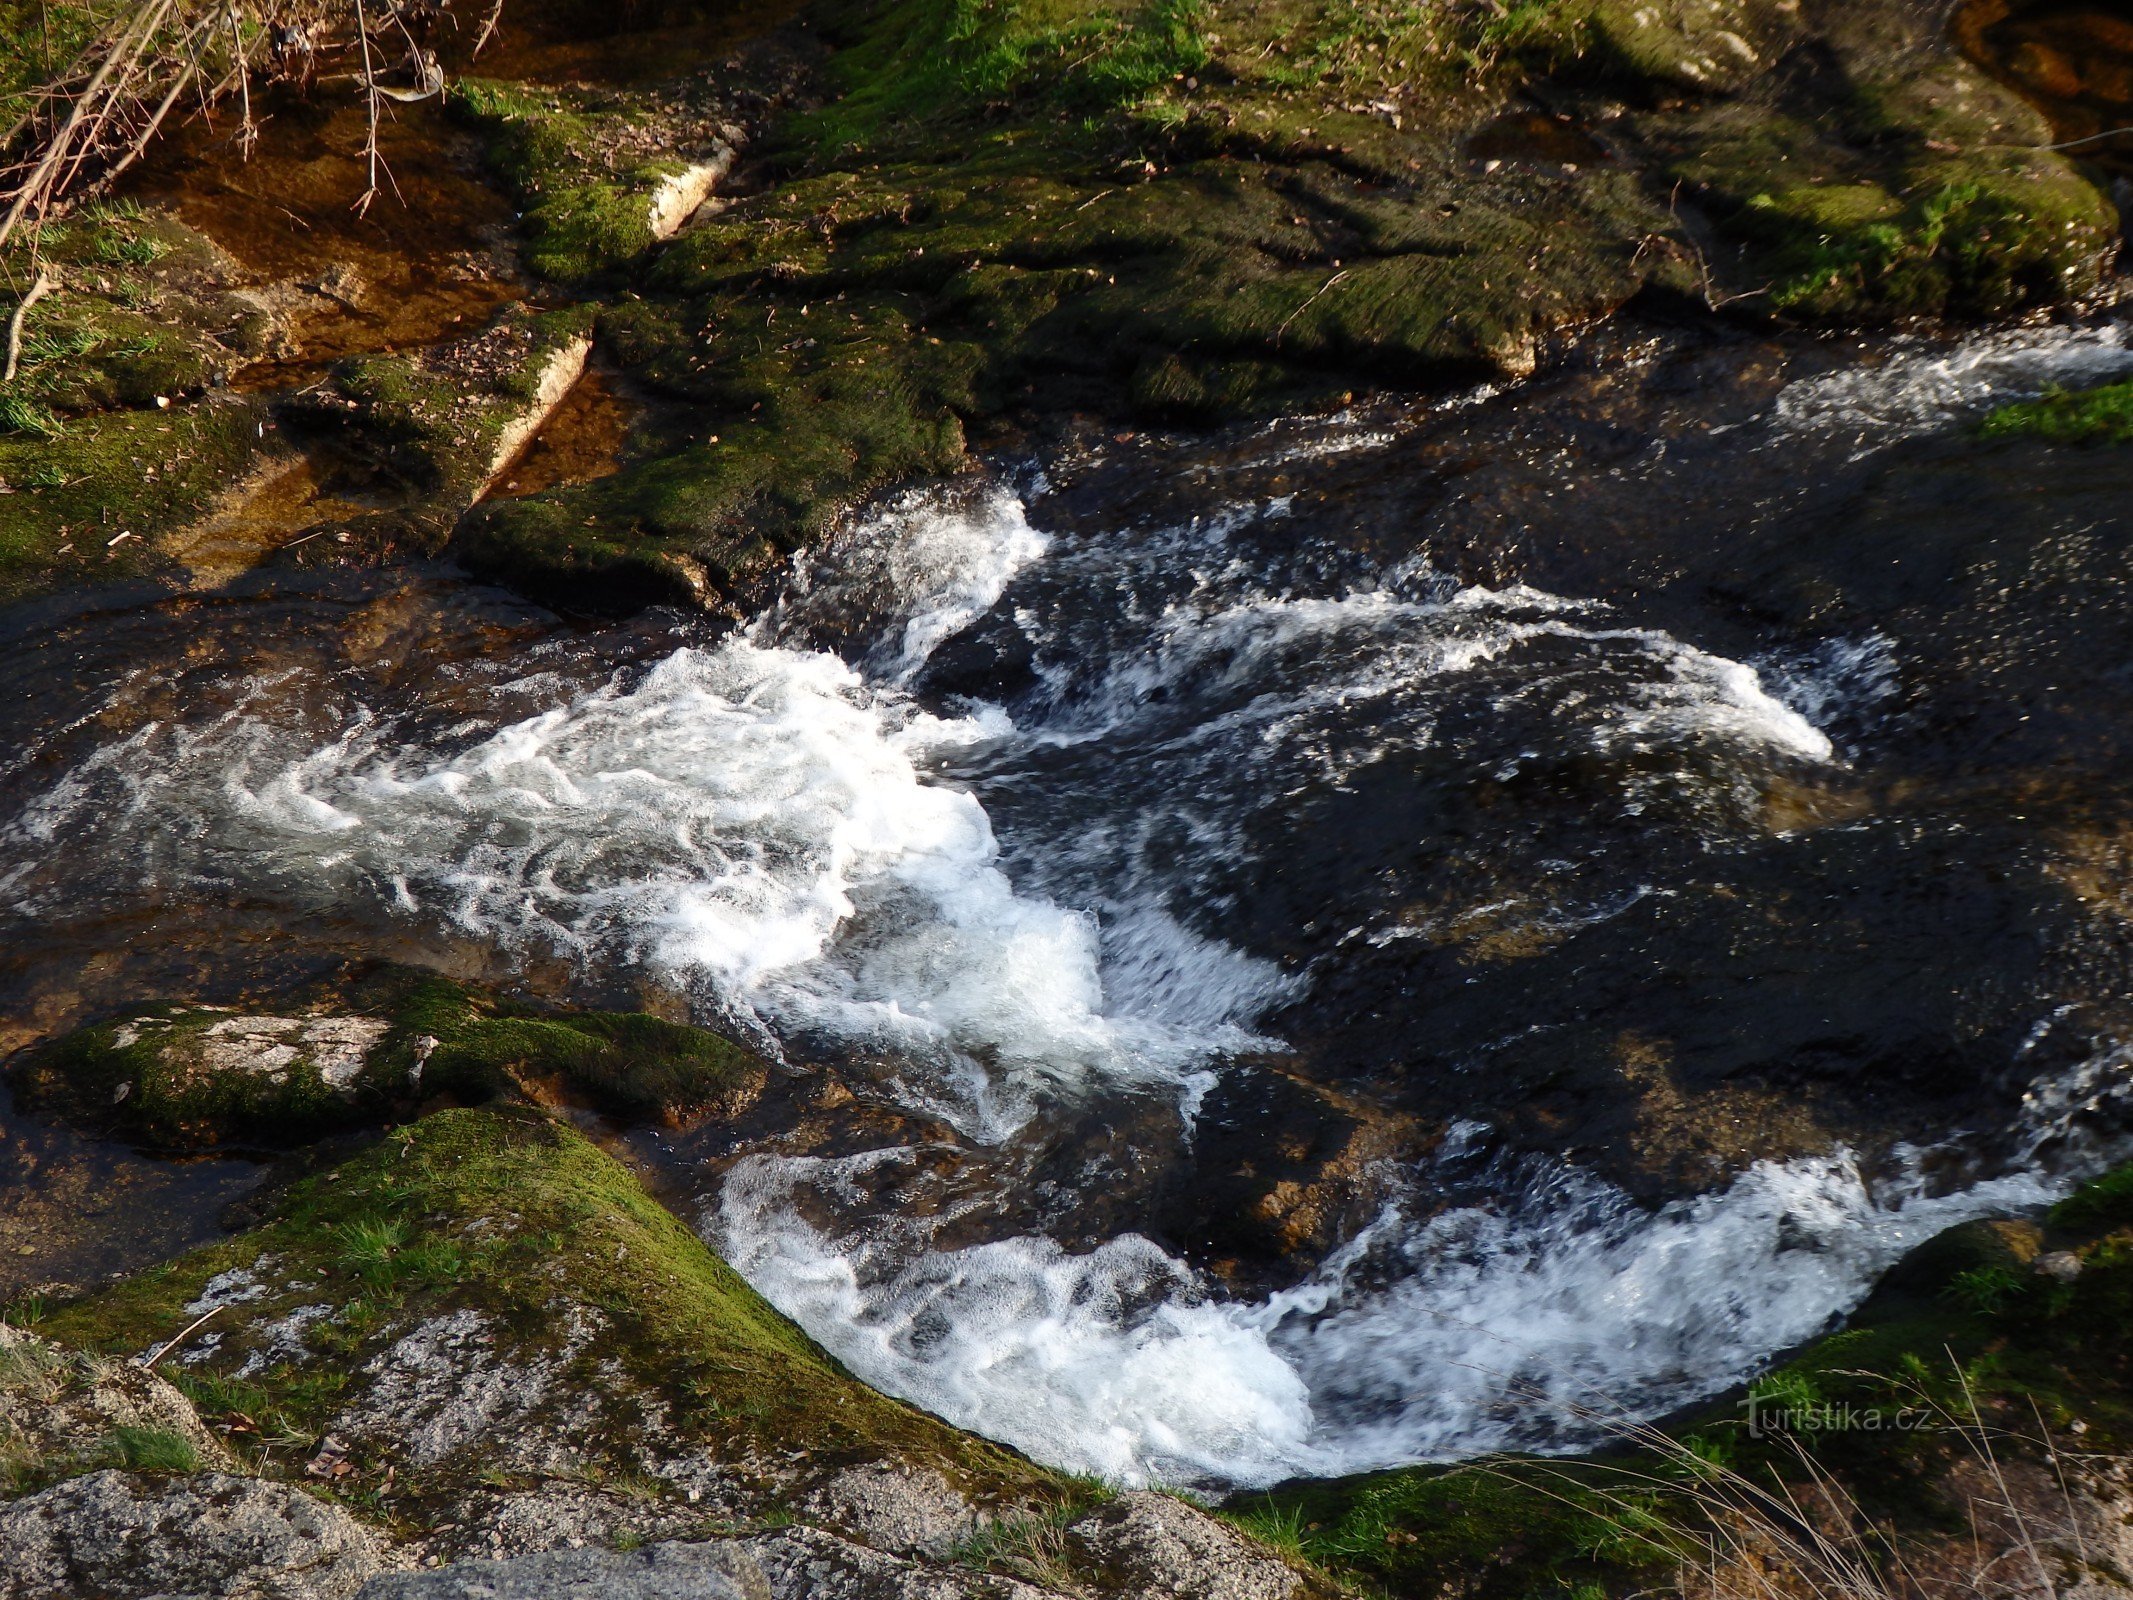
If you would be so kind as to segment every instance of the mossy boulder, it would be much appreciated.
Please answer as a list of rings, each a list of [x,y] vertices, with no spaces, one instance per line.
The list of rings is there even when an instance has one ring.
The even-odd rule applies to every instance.
[[[628,93],[538,86],[467,77],[452,85],[452,107],[483,137],[493,165],[519,199],[527,265],[543,277],[571,284],[611,276],[637,261],[657,242],[671,236],[707,198],[716,182],[731,167],[741,132],[718,101],[645,87]]]
[[[301,432],[331,431],[340,449],[366,458],[374,470],[399,484],[409,501],[409,515],[441,541],[459,515],[482,496],[578,379],[591,346],[589,309],[540,313],[514,306],[469,338],[411,352],[356,357],[335,365],[329,384],[306,393],[287,408],[290,424]]]
[[[341,994],[292,996],[259,1011],[185,1005],[150,1008],[82,1029],[26,1054],[9,1068],[9,1082],[23,1108],[175,1151],[239,1145],[291,1148],[336,1131],[377,1124],[441,1095],[472,1103],[510,1095],[586,1105],[609,1115],[682,1127],[742,1110],[762,1092],[770,1070],[756,1055],[712,1032],[640,1013],[550,1011],[524,1006],[425,974],[389,970]]]
[[[663,452],[593,484],[480,509],[459,532],[460,553],[480,573],[588,610],[726,602],[858,499],[902,480],[950,472],[1039,417],[1075,411],[1177,425],[1335,405],[1362,387],[1421,387],[1529,372],[1553,342],[1642,298],[1788,324],[1989,316],[2073,300],[2096,288],[2116,243],[2112,206],[2050,143],[2042,118],[1960,56],[1923,9],[1885,0],[1826,14],[1771,0],[1553,0],[1421,10],[1361,0],[1301,9],[1250,1],[959,5],[947,0],[851,0],[824,10],[819,102],[752,131],[751,162],[720,205],[656,251],[592,225],[601,215],[596,96],[477,90],[515,183],[554,186],[558,217],[530,216],[535,238],[558,237],[563,273],[625,272],[634,292],[602,313],[601,341],[633,380],[687,417]]]
[[[2119,382],[2076,391],[2055,389],[2034,399],[2011,403],[1992,412],[1979,425],[1979,434],[1987,439],[2038,438],[2057,444],[2125,445],[2133,442],[2133,382]]]
[[[104,584],[135,578],[175,578],[181,569],[164,542],[203,514],[262,457],[267,413],[252,401],[218,391],[184,406],[103,412],[53,422],[51,434],[31,428],[0,434],[0,604],[76,584]]]
[[[587,1483],[626,1482],[642,1493],[715,1509],[727,1493],[760,1505],[856,1463],[881,1460],[936,1472],[970,1496],[1060,1502],[1076,1493],[1066,1481],[862,1386],[757,1295],[616,1162],[566,1125],[531,1107],[440,1111],[286,1193],[263,1226],[49,1314],[38,1333],[79,1349],[116,1356],[152,1350],[212,1311],[164,1368],[207,1414],[233,1420],[233,1439],[281,1439],[280,1458],[328,1459],[313,1476],[397,1519],[446,1522],[472,1491],[563,1474]]]

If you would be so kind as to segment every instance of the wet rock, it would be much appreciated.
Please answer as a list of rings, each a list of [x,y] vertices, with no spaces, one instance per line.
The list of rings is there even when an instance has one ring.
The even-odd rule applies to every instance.
[[[2031,1265],[2037,1275],[2056,1283],[2067,1284],[2078,1278],[2084,1269],[2081,1257],[2073,1251],[2059,1250],[2040,1254]]]
[[[156,1481],[116,1471],[101,1471],[0,1506],[0,1600],[65,1600],[91,1593],[107,1600],[190,1594],[223,1596],[230,1600],[346,1600],[391,1560],[385,1545],[342,1510],[288,1486],[211,1472],[180,1481]]]
[[[1427,1126],[1419,1119],[1266,1066],[1254,1071],[1241,1067],[1225,1075],[1206,1098],[1192,1128],[1192,1170],[1166,1206],[1165,1232],[1211,1260],[1235,1264],[1230,1276],[1266,1274],[1269,1282],[1292,1280],[1297,1261],[1315,1261],[1367,1220],[1383,1202],[1395,1163],[1414,1158],[1430,1144]]]
[[[509,306],[492,324],[469,337],[411,352],[354,357],[337,365],[329,384],[305,391],[286,408],[290,424],[301,434],[330,437],[336,449],[360,459],[406,501],[400,512],[424,529],[431,546],[442,544],[456,518],[483,495],[576,382],[590,349],[589,316],[582,310],[536,313]]]
[[[1172,1596],[1179,1600],[1287,1600],[1302,1588],[1296,1573],[1224,1524],[1177,1499],[1151,1492],[1130,1493],[1069,1528],[1068,1540],[1094,1575],[1098,1594],[1138,1600]]]
[[[772,1591],[758,1565],[731,1545],[666,1543],[634,1551],[558,1550],[501,1561],[471,1561],[429,1571],[387,1574],[373,1579],[360,1589],[360,1600],[772,1600]]]

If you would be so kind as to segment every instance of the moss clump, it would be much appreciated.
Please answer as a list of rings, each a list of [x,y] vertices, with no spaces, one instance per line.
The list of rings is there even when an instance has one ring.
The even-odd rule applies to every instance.
[[[107,410],[157,407],[214,386],[237,366],[240,358],[222,337],[238,338],[237,325],[254,306],[229,290],[235,265],[202,236],[173,217],[123,200],[84,205],[37,230],[35,263],[21,235],[0,251],[0,315],[14,310],[12,294],[41,270],[56,286],[25,320],[19,371],[0,402],[0,432],[58,433],[55,419]]]
[[[0,602],[76,583],[101,583],[169,572],[173,566],[157,547],[159,538],[199,517],[248,467],[260,449],[264,415],[253,405],[226,396],[166,410],[122,411],[58,422],[52,435],[25,430],[0,435],[0,564]]]
[[[332,1172],[296,1185],[264,1226],[49,1314],[38,1331],[86,1350],[133,1353],[169,1337],[191,1320],[184,1310],[217,1274],[242,1273],[264,1291],[223,1312],[214,1351],[173,1371],[202,1407],[238,1411],[263,1434],[306,1447],[363,1391],[365,1364],[418,1324],[459,1311],[479,1312],[495,1330],[492,1354],[501,1359],[553,1359],[564,1308],[580,1308],[601,1318],[601,1338],[559,1382],[571,1394],[629,1386],[657,1398],[668,1424],[729,1462],[755,1448],[775,1459],[801,1445],[825,1471],[851,1461],[884,1459],[937,1468],[974,1494],[1067,1495],[1072,1484],[864,1387],[775,1311],[611,1159],[570,1128],[526,1107],[443,1111],[397,1133]],[[425,1473],[403,1463],[375,1508],[402,1516],[455,1515],[480,1468],[462,1463]],[[636,1431],[579,1441],[601,1470],[641,1471]],[[336,1490],[368,1496],[385,1489],[384,1463],[372,1461]],[[297,1348],[274,1340],[298,1306],[315,1307]],[[253,1353],[262,1357],[241,1380],[234,1375]]]
[[[416,516],[440,539],[460,513],[479,495],[543,406],[561,397],[554,378],[573,360],[580,363],[589,342],[590,308],[536,314],[514,306],[482,332],[455,343],[408,353],[354,357],[335,367],[330,387],[307,393],[291,410],[291,423],[302,430],[332,429],[383,473],[400,480],[420,503]]]
[[[396,1032],[390,1060],[412,1073],[419,1060],[418,1086],[423,1093],[448,1092],[469,1100],[513,1093],[560,1094],[621,1118],[687,1126],[712,1116],[736,1114],[762,1093],[769,1073],[761,1057],[708,1030],[634,1012],[546,1012],[509,1003],[430,975],[392,974],[375,986],[391,992],[387,1004]]]
[[[765,1087],[768,1069],[758,1057],[714,1033],[637,1012],[539,1012],[425,973],[390,970],[359,983],[348,996],[297,996],[260,1013],[167,1005],[88,1027],[26,1054],[9,1071],[9,1082],[24,1108],[118,1134],[161,1149],[198,1150],[234,1145],[296,1146],[340,1130],[377,1123],[440,1094],[470,1103],[523,1095],[575,1101],[616,1117],[685,1126],[744,1109]]]
[[[642,257],[654,242],[653,210],[661,185],[680,176],[689,164],[675,155],[645,150],[657,141],[646,112],[615,97],[465,78],[453,86],[451,105],[485,137],[493,165],[520,196],[527,265],[542,276],[564,282],[580,282],[609,275]]]
[[[2059,444],[2133,444],[2133,380],[2079,391],[2053,390],[2036,399],[2011,404],[1995,410],[1979,425],[1980,436],[1987,438],[2033,437]]]
[[[2006,183],[1954,177],[1901,199],[1876,182],[1800,187],[1755,194],[1732,219],[1732,226],[1753,245],[1760,268],[1771,275],[1768,303],[1780,313],[1824,321],[1875,316],[1956,313],[1999,315],[2026,305],[2057,302],[2100,255],[2110,220],[2085,187],[2060,197],[2073,207],[2047,207],[2036,187],[2013,191]]]
[[[24,1057],[8,1074],[19,1103],[30,1110],[118,1133],[157,1148],[191,1150],[235,1144],[299,1144],[379,1116],[390,1102],[391,1090],[376,1047],[389,1025],[380,1020],[319,1015],[246,1015],[213,1008],[162,1007],[77,1031]]]

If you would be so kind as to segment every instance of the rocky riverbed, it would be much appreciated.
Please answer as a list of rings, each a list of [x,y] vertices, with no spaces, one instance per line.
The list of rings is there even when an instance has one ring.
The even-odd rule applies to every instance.
[[[0,407],[0,1155],[0,1596],[1184,1597],[2107,1594],[2131,1587],[2126,868],[2132,339],[2117,276],[2133,38],[2106,8],[1993,0],[1544,0],[588,7],[522,0],[491,30],[442,6],[391,14],[445,87],[392,105],[371,203],[364,99],[330,69],[259,89],[257,148],[211,107],[0,250],[23,336]],[[0,92],[28,94],[88,12],[0,6]]]

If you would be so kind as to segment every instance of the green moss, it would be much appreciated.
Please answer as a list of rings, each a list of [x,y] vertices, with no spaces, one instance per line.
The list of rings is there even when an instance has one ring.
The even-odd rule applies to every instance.
[[[2133,1165],[2121,1167],[2086,1185],[2054,1207],[2049,1220],[2056,1228],[2089,1231],[2133,1227]]]
[[[158,549],[159,536],[190,523],[243,474],[259,448],[263,415],[251,404],[220,397],[165,411],[118,412],[72,419],[52,436],[29,432],[0,433],[0,485],[10,492],[0,500],[0,603],[80,583],[101,583],[170,571],[171,565]]]
[[[1072,411],[1187,424],[1332,404],[1362,385],[1418,387],[1528,369],[1549,337],[1648,293],[1797,322],[1869,322],[1921,315],[1988,315],[2065,300],[2094,286],[2114,233],[2109,205],[2058,156],[2022,148],[1997,121],[1951,110],[1990,88],[1910,21],[1812,20],[1773,0],[1523,0],[1514,6],[1446,8],[1409,1],[851,0],[823,13],[832,54],[819,108],[787,116],[754,151],[759,182],[658,250],[628,260],[635,297],[603,313],[602,340],[634,378],[687,411],[678,450],[591,485],[479,510],[459,537],[474,570],[578,610],[703,600],[755,578],[854,499],[909,477],[949,472],[1038,413]],[[597,98],[476,86],[464,104],[510,138],[498,147],[535,207],[615,176],[587,156]],[[1613,121],[1589,156],[1468,160],[1468,138],[1522,107],[1542,75],[1552,104],[1604,92]],[[1769,64],[1809,45],[1843,70],[1778,85]],[[558,206],[599,239],[606,202],[589,192]],[[569,245],[573,273],[627,249]],[[1682,218],[1703,209],[1721,241]]]
[[[376,984],[398,1031],[390,1052],[395,1068],[420,1056],[423,1092],[447,1091],[471,1099],[552,1085],[610,1115],[685,1124],[713,1114],[731,1114],[754,1099],[766,1085],[767,1069],[760,1057],[713,1032],[641,1013],[589,1012],[546,1013],[512,1005],[431,975],[391,974]]]
[[[224,1313],[221,1340],[210,1359],[188,1364],[183,1379],[198,1395],[236,1406],[267,1435],[313,1440],[350,1395],[364,1362],[419,1320],[462,1307],[487,1313],[500,1328],[500,1353],[536,1353],[553,1347],[560,1304],[587,1307],[606,1320],[592,1363],[614,1364],[662,1398],[676,1426],[726,1452],[751,1447],[782,1453],[802,1443],[820,1463],[886,1458],[937,1467],[973,1491],[1070,1495],[1073,1485],[859,1385],[647,1194],[629,1172],[571,1129],[527,1108],[443,1111],[396,1133],[345,1165],[293,1188],[264,1226],[52,1313],[39,1331],[80,1348],[130,1354],[170,1336],[190,1320],[181,1309],[215,1273],[246,1267],[271,1286],[267,1296]],[[264,1341],[260,1331],[298,1304],[331,1301],[333,1313],[311,1330],[312,1359],[276,1359],[241,1383],[228,1374]],[[629,1440],[615,1440],[614,1470],[630,1468]]]
[[[9,1083],[22,1106],[169,1150],[199,1150],[234,1144],[288,1147],[406,1113],[421,1099],[441,1094],[469,1102],[527,1094],[573,1100],[618,1117],[683,1125],[740,1110],[763,1090],[768,1069],[754,1054],[709,1031],[639,1013],[541,1013],[424,973],[388,969],[343,996],[297,995],[250,1017],[215,1008],[160,1007],[85,1028],[23,1055],[9,1069]],[[312,1031],[352,1016],[376,1022],[359,1067],[329,1083],[319,1067],[335,1041]],[[248,1071],[238,1058],[265,1062]]]
[[[522,423],[533,406],[541,377],[561,350],[586,338],[593,315],[590,306],[542,313],[511,306],[482,332],[458,342],[411,352],[360,356],[336,365],[330,387],[308,391],[290,408],[297,427],[334,430],[346,445],[367,454],[379,469],[400,479],[422,503],[416,515],[441,536],[480,491],[495,464],[507,430]]]
[[[979,121],[1006,104],[1043,117],[1096,117],[1130,108],[1161,87],[1206,68],[1210,58],[1205,32],[1209,8],[1200,0],[1126,0],[900,0],[889,6],[849,6],[832,22],[848,44],[830,69],[838,94],[825,108],[798,122],[799,136],[826,153],[875,149],[916,139],[935,144],[954,125]]]
[[[1995,410],[1980,423],[1980,435],[1987,438],[2035,437],[2059,444],[2133,444],[2133,382],[2122,382],[2079,391],[2054,390],[2034,400],[2013,403]]]
[[[23,1106],[169,1149],[211,1148],[228,1143],[299,1144],[379,1114],[384,1102],[374,1079],[366,1077],[342,1089],[323,1078],[314,1048],[298,1041],[299,1020],[291,1019],[286,1048],[293,1059],[269,1071],[220,1065],[213,1054],[217,1033],[234,1020],[228,1012],[166,1006],[80,1030],[29,1054],[10,1069],[9,1080]]]
[[[1763,266],[1773,277],[1768,303],[1779,312],[1825,320],[1880,314],[2004,314],[2025,304],[2055,302],[2099,253],[2107,216],[2099,210],[2082,219],[2040,210],[2034,190],[2013,193],[2002,183],[1957,179],[1925,189],[1904,202],[1876,183],[1795,188],[1755,195],[1734,218],[1740,232],[1760,247]]]
[[[680,160],[639,160],[625,164],[613,155],[645,115],[625,101],[580,90],[541,89],[478,79],[461,79],[451,89],[451,105],[485,138],[491,162],[520,197],[527,264],[540,275],[562,282],[581,282],[608,276],[642,257],[654,242],[651,205],[662,183],[685,170]]]

